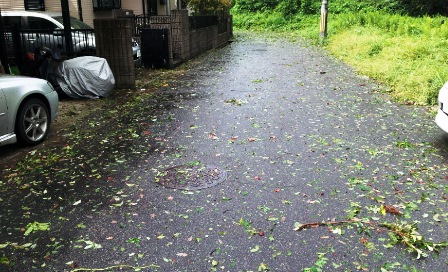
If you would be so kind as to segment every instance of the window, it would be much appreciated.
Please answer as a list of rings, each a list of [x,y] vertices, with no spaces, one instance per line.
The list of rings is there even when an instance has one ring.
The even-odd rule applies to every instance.
[[[44,0],[24,0],[25,10],[33,10],[44,11],[45,9],[45,7]]]
[[[19,16],[3,16],[2,19],[3,19],[4,27],[7,29],[11,29],[15,26],[17,26],[20,30],[21,28],[21,17]]]
[[[36,30],[45,30],[49,32],[52,32],[56,27],[57,26],[53,23],[43,18],[28,16],[28,23],[29,29]]]
[[[116,9],[120,9],[121,7],[121,0],[93,0],[93,5],[94,11],[104,11]]]

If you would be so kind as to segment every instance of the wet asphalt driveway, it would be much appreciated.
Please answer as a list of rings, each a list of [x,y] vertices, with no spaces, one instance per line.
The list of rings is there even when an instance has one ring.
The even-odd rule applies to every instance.
[[[448,240],[448,211],[447,136],[437,128],[425,109],[393,103],[382,88],[318,49],[292,37],[238,33],[233,44],[202,56],[192,64],[185,74],[169,82],[156,93],[137,92],[134,98],[122,103],[112,104],[107,111],[85,120],[82,125],[65,129],[62,139],[50,147],[36,150],[14,166],[4,162],[0,178],[0,271],[113,271],[121,268],[125,271],[299,271],[309,268],[313,271],[448,271],[448,249],[437,245]],[[166,179],[165,169],[181,165],[192,166],[213,166],[210,174],[199,177],[209,182],[226,173],[226,180],[208,188],[190,191],[169,189],[159,184]],[[172,168],[179,179],[187,177],[182,186],[193,180],[188,168]],[[439,255],[433,252],[431,248],[440,249]]]

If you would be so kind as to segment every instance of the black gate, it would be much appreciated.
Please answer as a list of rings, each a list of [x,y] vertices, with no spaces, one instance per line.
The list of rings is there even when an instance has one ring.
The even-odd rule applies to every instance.
[[[145,28],[141,30],[141,54],[142,62],[145,68],[168,68],[169,64],[168,39],[168,29],[149,29]]]

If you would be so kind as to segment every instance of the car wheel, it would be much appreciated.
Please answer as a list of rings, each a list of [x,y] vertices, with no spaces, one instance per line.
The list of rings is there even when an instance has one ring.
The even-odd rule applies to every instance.
[[[17,117],[16,122],[16,133],[19,140],[21,142],[28,145],[35,145],[41,143],[47,136],[49,131],[50,119],[48,107],[39,99],[34,98],[27,101],[20,107]]]

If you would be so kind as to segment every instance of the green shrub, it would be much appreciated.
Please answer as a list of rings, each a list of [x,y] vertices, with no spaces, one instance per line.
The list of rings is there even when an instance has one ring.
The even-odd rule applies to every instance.
[[[416,16],[429,15],[448,15],[448,5],[446,0],[329,0],[329,10],[333,13],[337,14],[348,13],[368,12],[381,11],[396,14]],[[290,15],[295,14],[299,11],[303,14],[316,14],[322,1],[312,0],[235,0],[235,11],[250,12],[260,12],[277,10],[285,15]]]
[[[320,14],[320,10],[321,2],[320,2],[313,0],[301,0],[300,7],[300,12],[305,15],[316,14]]]
[[[273,10],[279,3],[280,0],[235,0],[234,10],[240,12],[260,12]]]
[[[446,0],[331,0],[330,4],[334,13],[361,12],[383,11],[391,13],[414,16],[431,15],[447,15],[448,12],[447,7],[448,6]]]
[[[299,4],[297,0],[282,0],[277,6],[275,9],[275,11],[279,12],[284,15],[286,16],[290,16],[298,13],[299,11]]]

